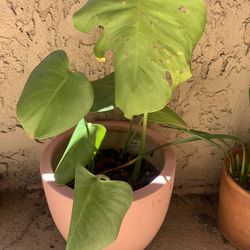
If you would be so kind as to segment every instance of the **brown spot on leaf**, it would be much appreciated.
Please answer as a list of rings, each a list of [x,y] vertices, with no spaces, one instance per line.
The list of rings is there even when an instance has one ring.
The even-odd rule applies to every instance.
[[[166,72],[166,73],[165,77],[167,81],[169,86],[172,87],[173,85],[172,77],[171,76],[170,72]]]
[[[187,13],[187,8],[184,6],[180,6],[179,9],[178,9],[180,13]]]

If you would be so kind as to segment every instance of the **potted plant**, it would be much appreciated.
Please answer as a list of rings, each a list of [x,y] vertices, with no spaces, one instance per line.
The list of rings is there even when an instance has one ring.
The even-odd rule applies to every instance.
[[[223,166],[221,177],[219,200],[218,215],[218,225],[220,230],[223,234],[229,241],[231,243],[238,248],[245,250],[250,249],[250,149],[249,145],[245,145],[238,140],[238,145],[231,150],[230,149]]]
[[[105,62],[105,52],[114,51],[114,73],[91,83],[83,73],[70,71],[68,58],[65,52],[61,50],[55,51],[45,58],[32,72],[25,86],[17,106],[17,117],[26,131],[32,138],[43,139],[57,136],[46,149],[42,157],[40,166],[44,188],[49,207],[55,223],[67,242],[67,249],[144,249],[157,232],[166,214],[173,187],[175,168],[175,160],[171,149],[165,149],[167,145],[197,140],[207,136],[198,131],[189,130],[183,120],[167,106],[176,87],[191,76],[191,61],[192,53],[203,32],[206,19],[206,10],[203,0],[185,1],[179,0],[159,1],[155,0],[145,1],[90,0],[73,17],[74,25],[79,31],[88,32],[99,26],[102,30],[100,37],[95,46],[94,52],[99,61]],[[166,144],[157,133],[148,129],[148,122],[154,122],[189,132],[194,136],[184,139],[178,139]],[[115,108],[119,108],[130,122],[130,125],[119,122],[104,122],[100,124],[88,123],[85,118],[88,112],[102,112]],[[159,169],[152,165],[160,164]],[[108,132],[104,141],[107,126]],[[104,149],[100,150],[102,142]]]

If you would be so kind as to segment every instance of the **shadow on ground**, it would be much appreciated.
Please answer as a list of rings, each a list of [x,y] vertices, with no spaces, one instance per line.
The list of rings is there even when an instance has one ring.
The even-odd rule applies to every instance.
[[[0,250],[47,250],[52,249],[61,250],[65,250],[65,242],[54,225],[49,213],[42,189],[31,190],[23,189],[15,191],[8,191],[0,192]],[[173,195],[169,211],[166,219],[161,229],[156,237],[147,249],[148,250],[217,250],[235,249],[230,244],[223,239],[217,228],[216,221],[216,215],[217,199],[216,195],[189,195],[181,196]]]

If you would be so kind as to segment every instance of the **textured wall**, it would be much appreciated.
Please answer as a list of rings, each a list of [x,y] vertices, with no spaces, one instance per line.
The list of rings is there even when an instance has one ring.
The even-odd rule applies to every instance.
[[[34,142],[28,139],[19,126],[15,116],[15,106],[25,81],[35,65],[51,51],[57,48],[62,48],[66,50],[70,58],[72,68],[82,71],[91,79],[99,78],[112,71],[112,56],[103,64],[97,62],[92,51],[95,42],[98,36],[98,30],[88,35],[77,32],[72,26],[71,17],[75,10],[79,9],[84,1],[72,0],[0,0],[1,9],[0,14],[0,182],[3,189],[31,184],[35,186],[39,180],[38,171],[38,158],[45,144]],[[248,0],[212,0],[207,2],[208,10],[208,20],[205,33],[195,52],[193,60],[193,78],[179,88],[176,92],[172,105],[185,119],[194,128],[212,132],[234,133],[244,138],[249,132],[250,117],[247,96],[247,91],[250,80],[250,63],[249,59],[250,33],[249,15],[250,4]],[[178,190],[201,191],[206,190],[218,182],[220,167],[220,159],[222,155],[204,143],[189,145],[177,147],[178,164],[176,184]],[[161,128],[161,133],[167,138],[174,138],[177,133]],[[120,117],[118,113],[107,117]]]

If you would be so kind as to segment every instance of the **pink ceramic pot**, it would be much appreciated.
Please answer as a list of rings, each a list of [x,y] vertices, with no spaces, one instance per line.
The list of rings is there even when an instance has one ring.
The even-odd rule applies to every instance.
[[[161,174],[148,185],[134,192],[134,200],[123,220],[118,237],[115,241],[104,250],[143,250],[152,240],[158,231],[165,218],[168,209],[174,183],[175,171],[175,155],[170,147],[156,151],[153,156],[146,158],[161,170]],[[73,202],[73,190],[66,186],[57,186],[54,180],[54,173],[53,169],[58,159],[58,155],[66,145],[71,135],[72,131],[68,131],[52,140],[46,149],[41,159],[40,166],[41,175],[46,197],[51,214],[58,229],[64,238],[67,240],[69,230],[71,214]],[[124,122],[100,122],[109,130],[104,143],[103,148],[112,147],[118,148],[123,146],[126,138],[126,132],[128,129],[128,124]],[[155,132],[148,128],[146,151],[164,143],[164,140]]]

